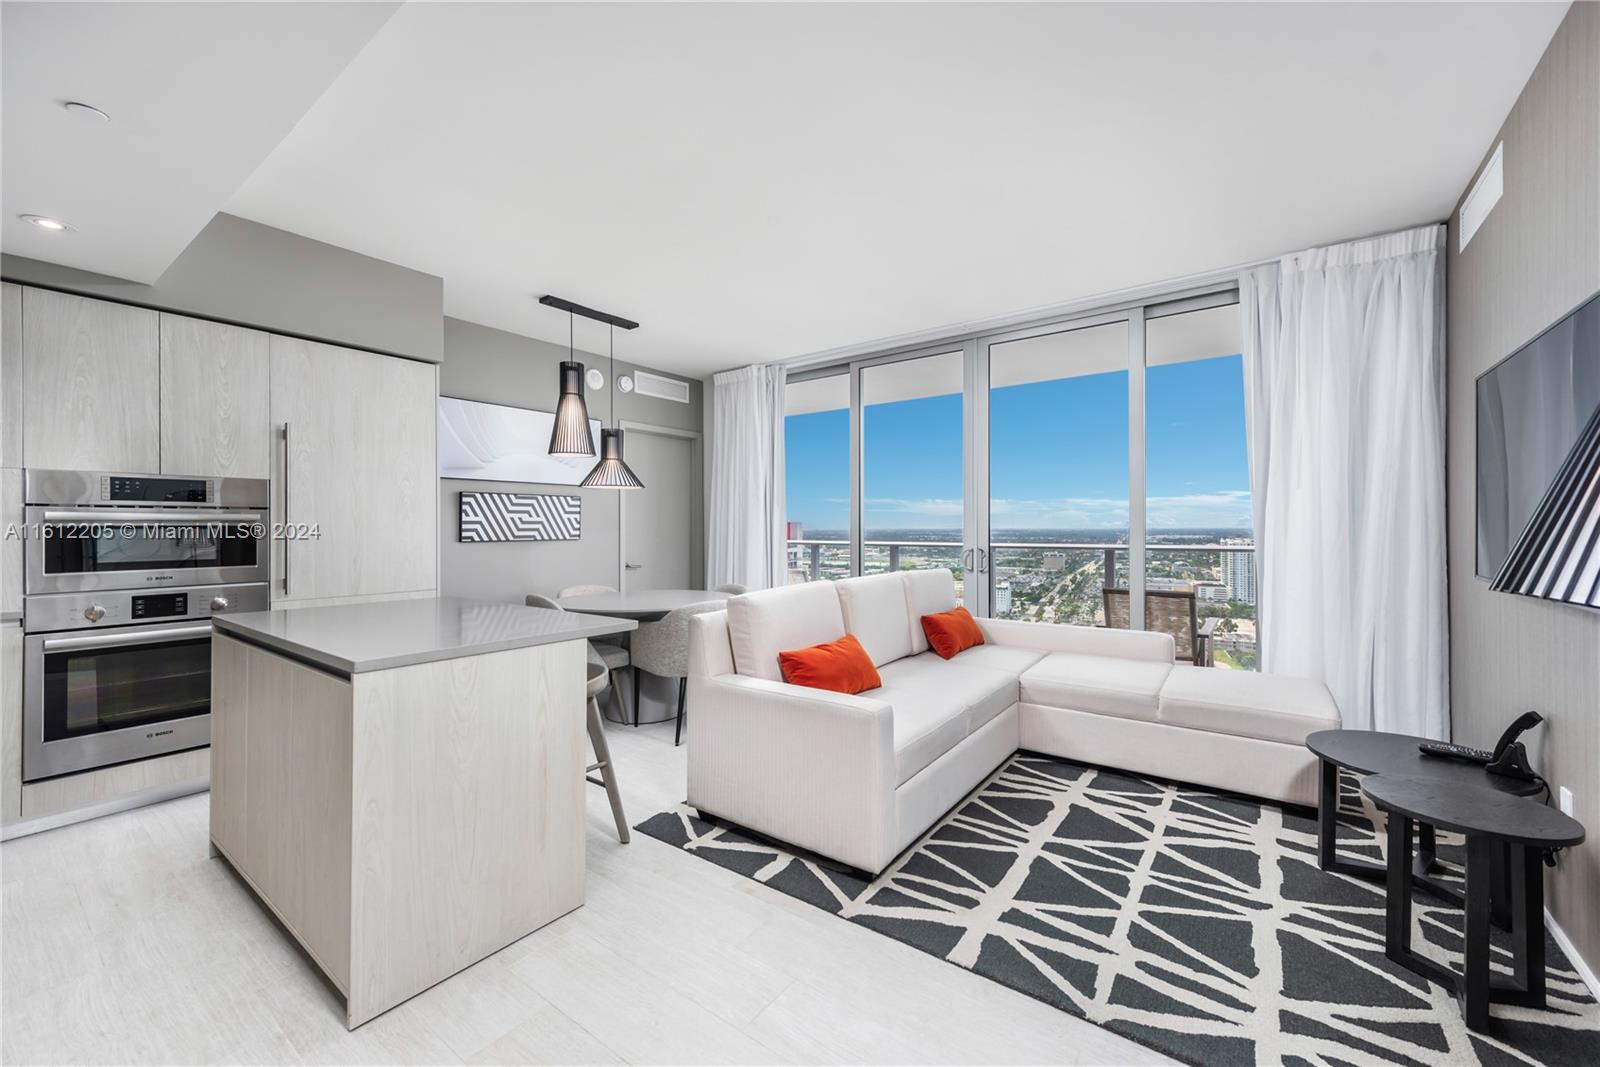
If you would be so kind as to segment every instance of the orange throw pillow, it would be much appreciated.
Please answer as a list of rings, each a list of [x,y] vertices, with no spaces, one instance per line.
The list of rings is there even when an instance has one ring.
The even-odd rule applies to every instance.
[[[941,658],[948,660],[964,650],[984,643],[982,632],[969,611],[962,606],[949,611],[922,616],[921,622],[929,643]]]
[[[874,664],[856,637],[848,634],[840,639],[798,650],[779,652],[780,671],[788,683],[849,694],[854,694],[880,687],[882,683]]]

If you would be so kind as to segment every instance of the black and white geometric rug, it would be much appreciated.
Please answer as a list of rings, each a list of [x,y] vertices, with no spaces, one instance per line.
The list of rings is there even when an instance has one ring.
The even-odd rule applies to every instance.
[[[1494,1004],[1492,1034],[1468,1032],[1453,996],[1385,959],[1382,886],[1317,869],[1314,812],[1033,755],[1018,754],[872,883],[700,819],[688,808],[657,814],[636,827],[642,832],[1192,1064],[1600,1064],[1600,1008],[1554,942],[1548,943],[1548,1008],[1542,1012]],[[1420,892],[1414,897],[1414,949],[1460,966],[1461,910]],[[1382,855],[1382,818],[1346,779],[1340,849],[1378,861]],[[1440,858],[1459,875],[1460,841],[1441,834]],[[1496,962],[1509,972],[1509,954],[1497,945]]]

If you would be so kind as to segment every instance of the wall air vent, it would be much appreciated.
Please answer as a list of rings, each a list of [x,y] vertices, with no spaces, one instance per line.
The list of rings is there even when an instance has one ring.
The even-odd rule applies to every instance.
[[[1504,184],[1503,157],[1503,142],[1498,144],[1461,206],[1459,224],[1459,251],[1464,250],[1502,196]]]
[[[639,370],[633,373],[636,394],[685,404],[690,402],[690,384],[686,381],[670,378]]]

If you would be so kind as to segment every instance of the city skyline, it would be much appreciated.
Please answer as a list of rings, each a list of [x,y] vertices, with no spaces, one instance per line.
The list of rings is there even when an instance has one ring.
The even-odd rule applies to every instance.
[[[1122,371],[1014,385],[990,391],[991,527],[1020,530],[1112,530],[1128,526],[1128,427],[1127,372]],[[1149,367],[1146,390],[1146,529],[1222,529],[1248,532],[1252,529],[1241,357],[1234,355]],[[865,529],[936,530],[959,528],[963,516],[962,396],[951,394],[867,406],[863,413],[863,514]],[[785,434],[788,519],[812,529],[840,529],[848,527],[849,419],[846,409],[788,416]]]

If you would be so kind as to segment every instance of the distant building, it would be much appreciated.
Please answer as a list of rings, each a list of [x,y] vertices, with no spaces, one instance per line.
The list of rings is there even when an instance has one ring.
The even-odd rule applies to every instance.
[[[993,611],[996,616],[1008,616],[1012,607],[1012,594],[1009,580],[1002,580],[995,581],[993,589]]]
[[[1223,551],[1221,555],[1221,575],[1223,584],[1227,587],[1231,600],[1251,605],[1256,603],[1255,553],[1242,551]]]
[[[1198,598],[1203,601],[1224,602],[1230,600],[1230,591],[1227,585],[1219,583],[1199,583],[1195,587]]]

